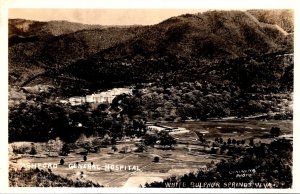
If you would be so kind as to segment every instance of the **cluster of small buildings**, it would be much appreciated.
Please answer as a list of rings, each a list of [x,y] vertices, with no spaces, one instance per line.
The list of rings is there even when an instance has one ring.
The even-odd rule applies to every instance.
[[[114,88],[114,89],[103,92],[97,93],[98,94],[93,94],[81,97],[80,96],[74,97],[72,97],[67,100],[61,100],[62,103],[70,103],[72,106],[79,105],[86,103],[94,103],[98,104],[103,103],[112,103],[113,99],[117,96],[123,94],[127,94],[131,95],[132,93],[132,89],[128,88]]]

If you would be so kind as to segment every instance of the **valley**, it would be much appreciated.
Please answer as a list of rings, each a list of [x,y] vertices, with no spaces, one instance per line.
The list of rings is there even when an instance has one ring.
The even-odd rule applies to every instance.
[[[43,22],[21,19],[9,19],[9,116],[8,120],[9,162],[9,183],[11,187],[93,187],[216,188],[291,188],[293,183],[293,115],[294,93],[294,29],[293,10],[279,10],[215,11],[211,10],[195,14],[185,14],[171,17],[154,25],[110,26],[78,24],[66,21],[55,21]]]

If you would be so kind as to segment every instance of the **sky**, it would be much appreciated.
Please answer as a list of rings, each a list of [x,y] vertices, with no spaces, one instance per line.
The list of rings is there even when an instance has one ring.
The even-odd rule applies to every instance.
[[[187,13],[196,13],[209,10],[222,9],[230,10],[234,9],[245,10],[250,9],[275,8],[279,9],[294,8],[295,6],[294,0],[253,0],[249,1],[233,0],[151,0],[70,0],[2,0],[7,2],[9,18],[19,18],[42,21],[59,20],[64,20],[88,24],[115,25],[149,25],[158,23],[173,16],[176,16]]]
[[[18,18],[41,21],[60,20],[64,20],[81,23],[88,24],[115,25],[149,25],[156,24],[160,22],[173,16],[176,16],[188,13],[197,13],[202,12],[207,10],[195,9],[37,9],[27,8],[17,9],[8,9],[9,19]]]

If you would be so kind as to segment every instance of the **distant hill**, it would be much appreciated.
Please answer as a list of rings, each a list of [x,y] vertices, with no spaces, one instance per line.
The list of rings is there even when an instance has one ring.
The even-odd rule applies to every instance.
[[[178,71],[186,65],[181,61],[220,61],[276,53],[293,53],[293,16],[293,12],[286,10],[251,10],[249,11],[212,11],[196,14],[187,14],[170,18],[156,25],[149,26],[111,27],[92,26],[66,22],[37,22],[22,20],[10,20],[9,25],[10,44],[9,51],[9,83],[16,85],[33,85],[41,83],[56,84],[54,80],[59,80],[95,83],[127,81],[133,79],[138,80],[150,77],[161,76],[162,68],[166,74],[171,65],[176,66]],[[147,69],[151,68],[151,75]],[[152,62],[156,64],[151,66]]]
[[[56,71],[80,59],[87,58],[105,49],[112,47],[114,45],[132,38],[138,34],[140,27],[138,26],[126,27],[105,27],[84,25],[66,22],[48,22],[50,23],[40,22],[35,22],[34,27],[30,26],[26,32],[24,25],[21,32],[16,32],[19,34],[12,36],[9,40],[9,60],[10,82],[11,83],[19,84],[30,78],[48,71]],[[33,21],[22,21],[15,21],[9,23],[25,24],[27,25]],[[64,27],[59,28],[60,24]],[[53,25],[56,27],[49,27]],[[68,25],[64,26],[63,23]]]
[[[64,34],[70,33],[85,29],[100,29],[104,27],[105,26],[97,25],[91,25],[76,23],[65,21],[55,21],[43,22],[31,20],[19,19],[10,19],[9,22],[9,37],[18,36],[26,37],[31,36],[44,36],[48,35],[57,36]]]
[[[274,24],[279,26],[287,32],[289,33],[293,33],[294,31],[294,14],[293,10],[248,10],[247,12],[251,14],[260,22],[266,23],[269,24]]]

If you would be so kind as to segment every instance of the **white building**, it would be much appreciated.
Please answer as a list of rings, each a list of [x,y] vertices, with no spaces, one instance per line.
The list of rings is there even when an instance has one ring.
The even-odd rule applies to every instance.
[[[154,132],[159,132],[165,130],[165,128],[164,127],[149,125],[151,126],[147,126],[148,130]]]
[[[113,99],[117,96],[123,94],[132,94],[132,90],[127,88],[114,88],[114,89],[103,92],[101,92],[97,94],[87,95],[86,98],[86,102],[95,103],[112,103]]]
[[[149,131],[154,132],[166,131],[170,133],[168,134],[173,134],[186,133],[190,131],[185,128],[181,127],[176,127],[164,126],[148,125],[147,128]]]
[[[72,97],[68,99],[70,100],[69,101],[72,106],[79,105],[80,105],[86,102],[86,98],[84,97]]]
[[[69,98],[69,101],[72,106],[79,105],[80,105],[87,102],[88,103],[94,103],[98,104],[103,103],[112,103],[113,99],[117,96],[123,94],[127,94],[131,95],[132,93],[132,89],[126,88],[114,88],[114,89],[103,92],[102,92],[95,94],[88,95],[84,97],[73,97]]]

